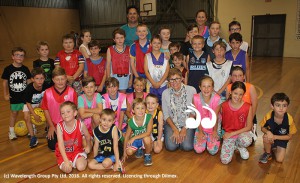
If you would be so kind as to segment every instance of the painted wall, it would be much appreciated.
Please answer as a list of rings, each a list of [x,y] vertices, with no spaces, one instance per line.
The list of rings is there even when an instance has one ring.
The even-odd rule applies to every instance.
[[[290,0],[286,1],[278,0],[271,0],[271,2],[265,2],[265,0],[219,0],[217,4],[217,15],[221,25],[222,36],[228,40],[228,24],[234,19],[240,22],[242,26],[242,31],[243,39],[249,43],[251,42],[251,23],[253,15],[278,14],[286,14],[285,40],[284,51],[284,57],[300,57],[300,51],[299,53],[300,44],[300,40],[296,40],[296,32],[297,0]]]
[[[11,51],[12,47],[20,46],[24,48],[27,52],[27,57],[30,58],[38,57],[36,50],[36,43],[41,40],[44,40],[48,42],[50,46],[50,55],[56,55],[57,52],[62,49],[62,43],[61,38],[64,34],[68,33],[72,30],[79,32],[80,28],[79,21],[79,14],[77,10],[71,9],[38,8],[20,7],[9,7],[1,6],[0,11],[0,59],[7,59],[11,58]]]

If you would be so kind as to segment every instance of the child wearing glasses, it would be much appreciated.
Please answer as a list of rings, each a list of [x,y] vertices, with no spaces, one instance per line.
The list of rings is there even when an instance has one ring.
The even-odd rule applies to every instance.
[[[5,68],[2,74],[3,85],[3,89],[4,99],[8,101],[9,99],[10,103],[10,114],[9,135],[9,139],[12,140],[17,139],[17,137],[14,131],[14,126],[17,118],[18,112],[18,111],[23,110],[24,102],[23,98],[24,92],[27,86],[30,82],[31,76],[29,69],[25,66],[23,65],[24,57],[26,53],[24,49],[20,47],[17,47],[12,49],[12,57],[13,63],[6,67]]]

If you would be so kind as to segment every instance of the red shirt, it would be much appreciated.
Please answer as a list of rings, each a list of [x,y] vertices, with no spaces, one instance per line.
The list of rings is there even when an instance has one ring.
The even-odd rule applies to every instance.
[[[251,105],[248,103],[244,102],[244,104],[238,109],[232,108],[228,100],[222,104],[222,126],[226,133],[227,132],[232,132],[241,129],[245,127],[247,123],[247,119],[249,111]]]
[[[84,64],[85,61],[83,55],[77,50],[73,50],[73,52],[67,53],[66,54],[65,50],[61,50],[57,55],[55,59],[55,65],[59,65],[63,68],[65,69],[66,73],[68,76],[72,76],[75,74],[79,67],[79,64]],[[75,79],[77,80],[81,77],[79,77]]]
[[[125,74],[129,74],[130,59],[129,48],[130,47],[126,46],[125,50],[121,53],[117,51],[116,50],[114,46],[110,46],[112,47],[109,47],[111,56],[112,68],[113,75],[114,74],[121,74],[121,75]]]
[[[88,75],[93,77],[95,80],[97,86],[99,86],[101,83],[105,73],[106,61],[106,59],[102,58],[101,62],[98,64],[97,65],[92,62],[90,58],[87,58],[86,61],[88,69]]]
[[[150,45],[147,51],[146,52],[146,53],[143,52],[140,47],[139,41],[135,41],[136,47],[136,71],[142,74],[146,73],[145,72],[144,69],[144,62],[145,54],[150,53],[152,51],[152,47]]]
[[[64,145],[66,154],[67,156],[68,157],[75,154],[81,153],[83,152],[82,139],[81,123],[80,120],[76,120],[74,127],[71,131],[67,131],[65,125],[63,121],[59,122],[58,125],[62,132]],[[58,147],[58,142],[56,145],[56,155],[58,156],[62,156]]]

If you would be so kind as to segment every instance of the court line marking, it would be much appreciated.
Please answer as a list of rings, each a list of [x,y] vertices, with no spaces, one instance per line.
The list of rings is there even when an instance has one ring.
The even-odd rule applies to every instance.
[[[15,158],[27,153],[35,150],[36,149],[42,148],[43,147],[47,145],[47,142],[46,144],[40,145],[32,149],[30,149],[26,151],[20,153],[9,157],[2,160],[0,160],[0,164],[7,161]]]
[[[257,89],[259,92],[259,94],[257,98],[260,99],[261,98],[263,94],[263,90],[259,87],[255,85],[254,85],[256,89],[257,87]]]

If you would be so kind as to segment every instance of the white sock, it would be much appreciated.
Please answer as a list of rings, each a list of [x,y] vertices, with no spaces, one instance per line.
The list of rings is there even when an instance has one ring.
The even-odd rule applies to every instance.
[[[14,127],[9,127],[9,132],[14,133]]]

